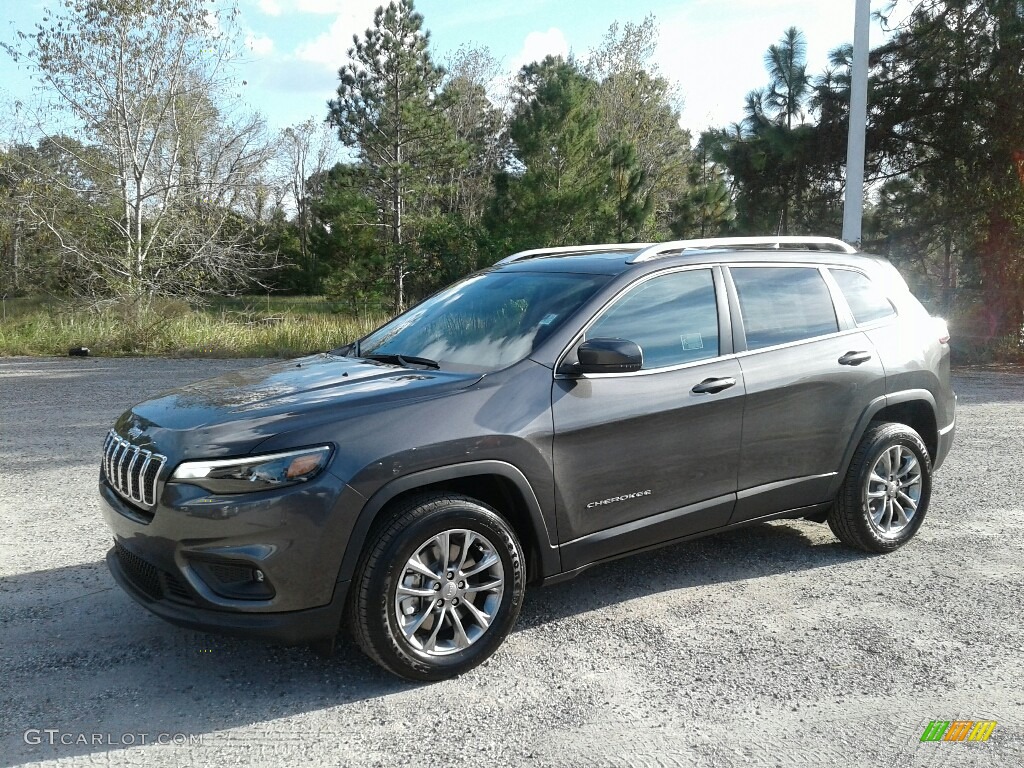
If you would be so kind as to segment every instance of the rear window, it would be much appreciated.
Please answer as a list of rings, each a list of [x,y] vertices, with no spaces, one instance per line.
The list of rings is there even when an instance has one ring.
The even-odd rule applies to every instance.
[[[829,269],[832,275],[838,284],[853,314],[857,324],[862,325],[893,316],[895,312],[891,304],[880,289],[866,276],[858,272],[844,269]]]
[[[819,271],[812,267],[732,267],[730,272],[737,291],[748,349],[753,350],[838,332],[838,323],[828,287]]]

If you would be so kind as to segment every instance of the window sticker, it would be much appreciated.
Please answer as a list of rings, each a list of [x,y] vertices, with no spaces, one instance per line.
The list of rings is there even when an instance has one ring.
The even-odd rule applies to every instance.
[[[704,348],[702,337],[699,332],[691,333],[680,335],[681,345],[684,350],[699,350]]]
[[[549,313],[544,317],[540,320],[539,325],[544,326],[548,325],[555,321],[557,317],[557,313]]]

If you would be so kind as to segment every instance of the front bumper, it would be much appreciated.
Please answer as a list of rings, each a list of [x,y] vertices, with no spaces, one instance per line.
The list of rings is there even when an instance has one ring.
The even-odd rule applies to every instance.
[[[339,629],[349,583],[338,580],[341,561],[363,497],[326,472],[307,484],[277,491],[214,497],[199,487],[170,483],[161,489],[159,504],[146,516],[125,501],[100,477],[99,487],[102,513],[113,533],[115,545],[106,558],[116,582],[139,603],[165,620],[189,628],[263,637],[286,643],[302,643],[333,637]],[[257,589],[247,591],[218,580],[218,574],[259,575],[259,582],[246,585]]]
[[[185,628],[233,635],[262,638],[290,645],[308,643],[333,638],[339,629],[350,582],[337,582],[330,604],[300,611],[261,613],[228,612],[187,605],[168,599],[155,599],[128,574],[115,547],[107,553],[106,559],[109,570],[117,583],[131,597],[154,614],[171,623]]]

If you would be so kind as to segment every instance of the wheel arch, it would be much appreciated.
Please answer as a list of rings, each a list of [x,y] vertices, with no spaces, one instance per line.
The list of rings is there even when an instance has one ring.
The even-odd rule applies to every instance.
[[[557,547],[552,546],[552,536],[532,487],[521,471],[513,465],[499,461],[480,461],[440,467],[416,472],[392,480],[371,496],[363,506],[353,527],[340,568],[338,582],[352,579],[368,540],[375,527],[393,505],[412,496],[433,492],[462,494],[476,499],[494,508],[506,518],[515,531],[527,555],[527,580],[531,582],[549,577],[561,571],[560,555]]]
[[[938,448],[938,432],[936,418],[936,403],[932,393],[924,389],[911,389],[888,394],[872,400],[862,413],[843,456],[843,461],[830,490],[830,495],[834,496],[838,491],[849,469],[852,459],[857,447],[873,422],[888,422],[901,423],[914,429],[921,437],[933,462]]]

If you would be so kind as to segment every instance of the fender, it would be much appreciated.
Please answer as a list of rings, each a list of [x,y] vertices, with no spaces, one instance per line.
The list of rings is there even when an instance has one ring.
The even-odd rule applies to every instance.
[[[538,574],[543,579],[562,571],[559,551],[552,543],[552,536],[534,491],[524,474],[516,467],[506,462],[494,460],[484,460],[449,465],[415,472],[392,480],[376,491],[364,504],[352,529],[338,575],[339,583],[353,578],[368,535],[382,508],[392,499],[405,492],[424,486],[445,481],[485,475],[497,475],[513,483],[525,502],[526,510],[538,540],[537,549],[539,553]]]
[[[829,497],[835,497],[847,474],[853,455],[862,439],[875,415],[888,406],[894,405],[905,402],[921,400],[927,402],[934,414],[936,410],[935,399],[931,392],[925,389],[910,389],[886,394],[871,401],[862,413],[852,434],[851,439],[844,453],[841,466],[829,489]]]

